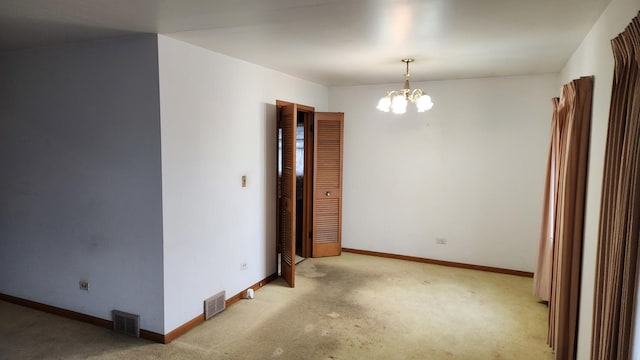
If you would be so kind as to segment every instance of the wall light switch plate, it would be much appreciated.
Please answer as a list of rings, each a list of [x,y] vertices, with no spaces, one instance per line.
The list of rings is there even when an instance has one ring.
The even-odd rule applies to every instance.
[[[87,281],[81,281],[83,280],[79,281],[79,288],[82,290],[88,291],[89,289],[89,282]]]

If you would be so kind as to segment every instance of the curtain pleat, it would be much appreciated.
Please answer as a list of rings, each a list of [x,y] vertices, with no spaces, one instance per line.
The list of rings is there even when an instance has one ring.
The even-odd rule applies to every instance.
[[[588,160],[588,151],[593,83],[593,77],[583,77],[563,86],[559,103],[557,109],[558,125],[561,129],[558,147],[558,180],[556,214],[551,273],[551,288],[549,306],[549,322],[548,343],[555,351],[555,359],[575,359],[577,332],[577,321],[583,234],[585,191]]]
[[[599,360],[629,359],[636,289],[639,253],[638,249],[640,222],[640,25],[640,18],[636,16],[626,30],[612,41],[612,48],[615,61],[614,73],[605,158],[602,193],[594,301],[592,345],[592,359]]]
[[[558,119],[558,114],[559,98],[552,99],[553,109],[551,132],[551,139],[549,149],[543,204],[543,209],[537,262],[536,269],[534,273],[534,295],[545,301],[550,301],[551,283],[551,278],[554,237],[554,229],[556,214],[558,180],[559,178],[559,154],[558,150],[561,133],[562,128]]]

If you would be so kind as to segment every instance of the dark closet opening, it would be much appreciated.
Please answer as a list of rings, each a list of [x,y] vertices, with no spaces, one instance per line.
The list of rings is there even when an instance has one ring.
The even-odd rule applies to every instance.
[[[304,214],[305,194],[304,188],[305,172],[305,113],[298,110],[296,132],[296,214],[300,215]],[[303,232],[304,216],[296,216],[296,256],[305,257],[303,252],[304,234]],[[295,259],[297,264],[299,259]]]

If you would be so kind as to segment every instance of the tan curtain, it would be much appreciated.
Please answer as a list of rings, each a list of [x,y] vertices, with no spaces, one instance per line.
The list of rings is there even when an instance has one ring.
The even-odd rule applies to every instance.
[[[575,359],[577,332],[577,321],[583,232],[585,195],[593,81],[593,77],[584,77],[563,86],[560,99],[554,100],[554,121],[548,174],[554,174],[554,178],[548,175],[548,190],[555,184],[555,218],[546,212],[547,219],[543,219],[540,249],[546,259],[539,259],[538,263],[551,268],[541,270],[537,278],[543,295],[545,290],[549,292],[549,320],[548,343],[555,351],[555,359]],[[554,197],[548,192],[545,202],[549,212],[553,212]],[[549,232],[553,232],[552,243],[546,243],[551,238]],[[541,275],[550,276],[550,279],[543,280]]]
[[[559,173],[559,151],[558,151],[561,135],[562,127],[558,119],[558,114],[559,98],[552,99],[553,109],[551,132],[551,138],[548,157],[545,187],[544,193],[542,221],[539,243],[538,257],[536,269],[534,273],[534,294],[539,298],[545,301],[549,301],[551,289],[551,277],[554,237],[554,232],[557,207],[557,193]]]
[[[637,16],[624,32],[611,41],[615,62],[609,123],[605,159],[597,259],[592,341],[592,359],[603,360],[630,359],[630,346],[633,323],[633,309],[636,290],[636,278],[638,263],[638,248],[640,221],[640,77],[639,73],[640,53],[640,20]]]

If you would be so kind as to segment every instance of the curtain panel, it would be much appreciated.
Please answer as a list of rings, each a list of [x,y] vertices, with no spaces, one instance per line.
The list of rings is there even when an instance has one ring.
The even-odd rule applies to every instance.
[[[549,302],[549,313],[548,344],[554,349],[555,359],[574,359],[576,350],[578,306],[585,206],[585,197],[593,83],[593,77],[582,77],[563,86],[560,98],[553,99],[553,110],[551,140],[549,152],[538,260],[534,280],[534,293],[540,298]]]
[[[638,248],[640,220],[640,21],[638,14],[622,34],[611,41],[615,64],[605,158],[600,216],[594,304],[591,359],[598,360],[630,359],[630,345],[633,327],[633,315],[635,300],[639,254]]]
[[[559,146],[558,182],[551,278],[551,285],[549,307],[549,324],[548,343],[555,351],[555,359],[574,359],[576,350],[578,306],[584,218],[586,181],[593,86],[593,77],[583,77],[563,86],[558,107],[558,118],[562,127]]]

